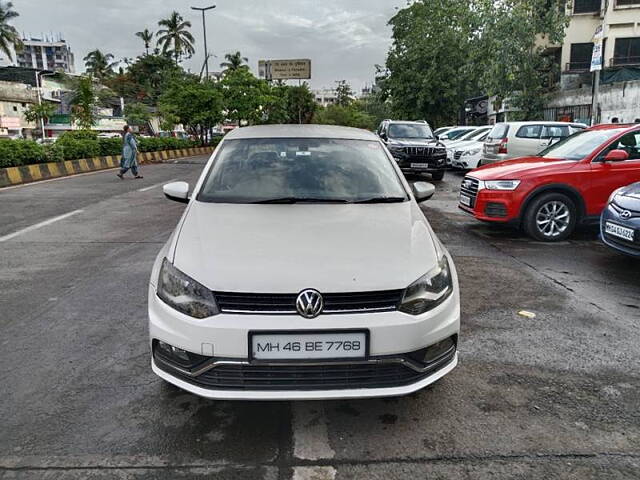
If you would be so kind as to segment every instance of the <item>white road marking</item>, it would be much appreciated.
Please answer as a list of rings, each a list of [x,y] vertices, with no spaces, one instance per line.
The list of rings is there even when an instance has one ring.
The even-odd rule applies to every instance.
[[[171,179],[166,181],[149,186],[138,190],[140,192],[145,192],[159,187],[164,185],[175,181],[175,179]]]
[[[293,480],[334,480],[337,472],[334,467],[328,466],[314,466],[310,467],[294,467],[293,476]]]
[[[85,210],[79,209],[44,221],[25,228],[17,231],[13,233],[0,237],[0,242],[4,242],[18,236],[49,225],[67,218],[80,213],[84,212]]]
[[[327,421],[324,409],[323,404],[319,402],[295,402],[293,408],[293,428],[294,456],[300,459],[307,460],[331,459],[336,455],[329,443]]]

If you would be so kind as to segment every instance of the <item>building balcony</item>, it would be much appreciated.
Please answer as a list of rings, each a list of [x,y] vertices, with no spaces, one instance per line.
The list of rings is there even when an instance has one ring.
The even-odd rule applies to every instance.
[[[578,62],[567,62],[564,69],[563,73],[569,74],[584,73],[589,72],[590,68],[590,62],[580,61]]]
[[[630,56],[626,57],[614,57],[610,59],[609,64],[610,67],[614,67],[633,66],[635,67],[640,66],[640,56]]]

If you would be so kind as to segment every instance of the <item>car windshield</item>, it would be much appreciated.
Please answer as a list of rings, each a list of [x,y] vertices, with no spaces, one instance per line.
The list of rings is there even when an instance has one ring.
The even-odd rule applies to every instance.
[[[580,161],[589,155],[602,144],[623,131],[625,129],[609,129],[605,130],[591,130],[578,132],[549,147],[538,154],[540,156],[546,158],[556,158],[566,160]]]
[[[475,129],[453,129],[455,130],[451,130],[444,135],[448,140],[455,140],[459,139],[464,135],[468,134],[471,132],[475,131]]]
[[[391,124],[388,130],[388,134],[389,138],[425,138],[429,139],[434,138],[433,132],[427,124]]]
[[[403,202],[408,200],[406,192],[382,145],[376,141],[348,140],[309,138],[276,138],[272,139],[256,139],[228,140],[222,145],[197,197],[198,201],[218,203],[370,203]]]
[[[496,140],[500,139],[501,140],[507,137],[507,134],[509,130],[509,126],[504,123],[500,123],[495,125],[488,135],[487,140]]]

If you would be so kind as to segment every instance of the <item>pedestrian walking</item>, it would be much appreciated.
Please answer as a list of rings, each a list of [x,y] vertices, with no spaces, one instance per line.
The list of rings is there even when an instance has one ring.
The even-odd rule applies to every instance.
[[[138,149],[136,140],[133,134],[131,133],[129,125],[126,125],[123,130],[123,149],[120,172],[116,175],[122,180],[124,175],[130,168],[135,179],[141,179],[144,177],[138,173],[137,155]]]

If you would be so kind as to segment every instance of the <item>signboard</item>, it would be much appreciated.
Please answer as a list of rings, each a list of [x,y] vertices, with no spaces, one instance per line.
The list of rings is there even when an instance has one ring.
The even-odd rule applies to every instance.
[[[292,59],[290,60],[260,60],[258,66],[259,76],[268,80],[311,79],[311,59]]]
[[[603,50],[602,52],[604,32],[603,25],[597,27],[593,38],[594,44],[590,69],[591,72],[598,71],[602,70]]]

